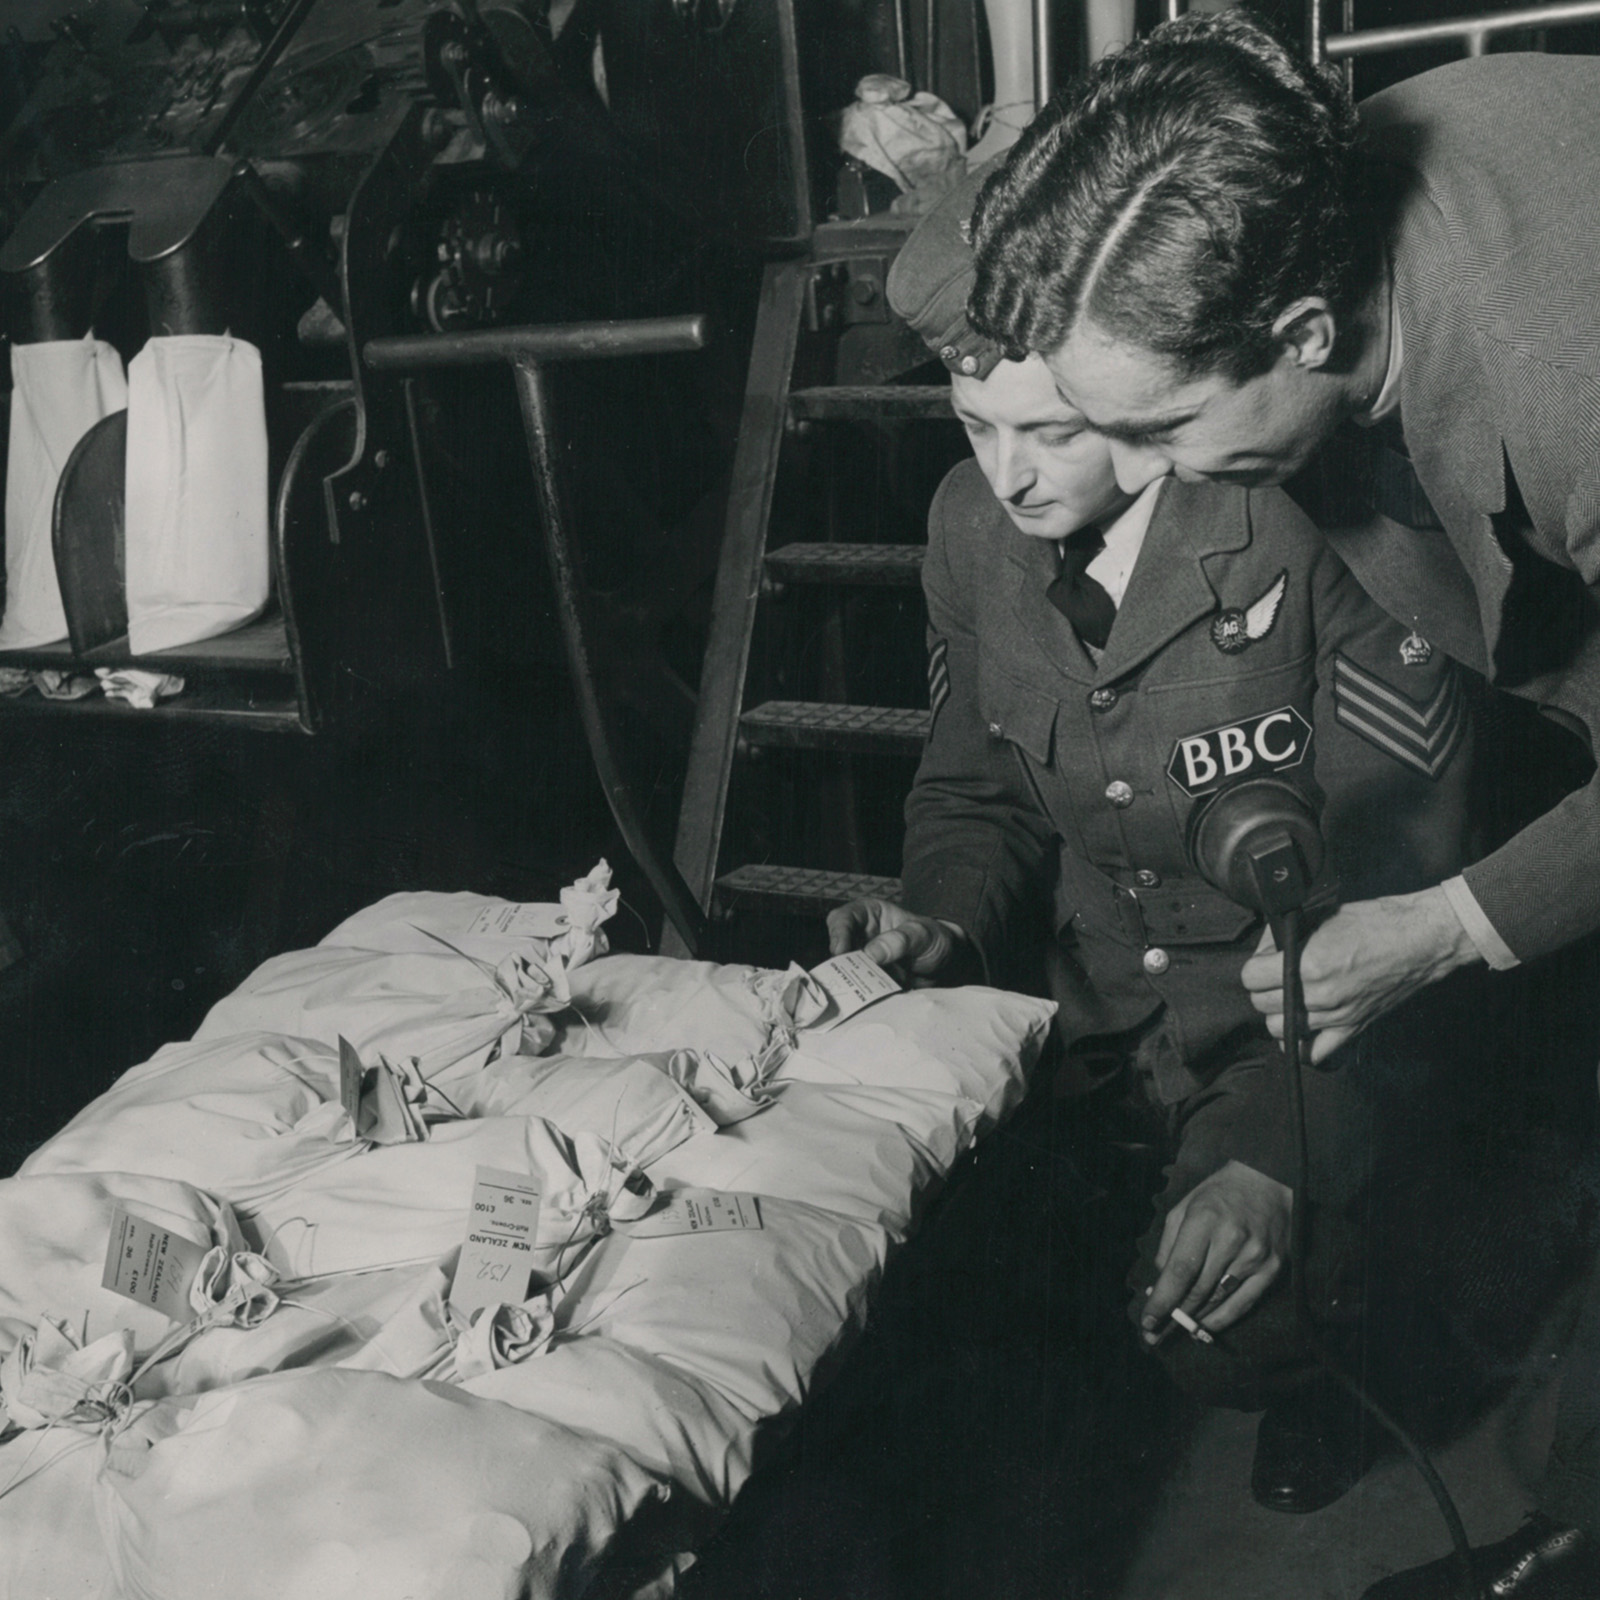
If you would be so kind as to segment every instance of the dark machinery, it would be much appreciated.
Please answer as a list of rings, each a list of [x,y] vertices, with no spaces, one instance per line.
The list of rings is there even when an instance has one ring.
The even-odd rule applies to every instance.
[[[548,32],[518,8],[387,0],[94,0],[52,18],[53,42],[9,37],[5,82],[20,98],[0,143],[8,237],[0,250],[5,335],[15,343],[80,338],[92,328],[130,355],[150,333],[237,333],[263,350],[274,480],[271,531],[275,605],[258,624],[147,662],[185,674],[190,690],[165,713],[311,732],[375,690],[427,684],[456,654],[440,518],[427,470],[426,407],[416,378],[366,366],[360,352],[373,339],[546,320],[552,297],[559,315],[616,317],[630,308],[574,289],[553,297],[534,242],[546,193],[582,189],[591,248],[603,257],[649,229],[668,268],[683,237],[680,206],[624,149],[592,84],[558,73]],[[72,641],[5,656],[9,666],[121,665],[130,661],[121,606],[120,481],[125,429],[113,416],[87,436],[62,477],[54,537]]]

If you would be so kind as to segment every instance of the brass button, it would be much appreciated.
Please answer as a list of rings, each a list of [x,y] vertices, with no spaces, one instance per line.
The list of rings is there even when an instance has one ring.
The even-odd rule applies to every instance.
[[[1159,887],[1161,880],[1160,875],[1151,869],[1140,869],[1135,872],[1135,882],[1139,887],[1149,889]]]
[[[1000,739],[1003,735],[1003,726],[997,721],[993,721],[988,724],[988,733],[991,738]]]
[[[961,359],[960,368],[964,375],[972,375],[976,373],[978,365],[976,357],[969,355]]]
[[[1117,704],[1119,697],[1118,691],[1111,686],[1096,687],[1088,696],[1088,703],[1092,711],[1102,714],[1108,712]]]
[[[1159,976],[1167,972],[1170,966],[1170,957],[1167,951],[1158,947],[1152,947],[1145,951],[1142,958],[1142,964],[1146,973],[1152,976]]]
[[[1133,804],[1135,796],[1132,787],[1124,780],[1114,780],[1105,788],[1105,797],[1110,804],[1119,809],[1125,809]]]
[[[959,353],[956,347],[952,344],[947,344],[940,350],[940,357],[941,361],[948,363],[955,361]]]

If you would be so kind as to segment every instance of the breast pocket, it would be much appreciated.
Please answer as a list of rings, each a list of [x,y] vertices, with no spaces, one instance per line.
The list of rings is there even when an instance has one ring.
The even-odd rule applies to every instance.
[[[979,705],[990,739],[1006,741],[1017,747],[1041,767],[1048,768],[1052,763],[1054,735],[1059,708],[1058,697],[1015,677],[986,652],[979,652]]]

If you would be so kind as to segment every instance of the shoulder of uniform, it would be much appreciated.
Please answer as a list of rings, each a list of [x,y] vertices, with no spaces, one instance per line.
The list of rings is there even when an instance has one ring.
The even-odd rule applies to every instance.
[[[1009,524],[976,460],[969,458],[959,463],[947,473],[936,492],[930,512],[930,536],[941,535],[947,539],[965,543],[985,534],[998,523]]]
[[[954,466],[942,480],[930,508],[928,528],[929,546],[933,556],[965,585],[981,580],[983,573],[992,566],[997,540],[1012,528],[976,461],[969,458]]]

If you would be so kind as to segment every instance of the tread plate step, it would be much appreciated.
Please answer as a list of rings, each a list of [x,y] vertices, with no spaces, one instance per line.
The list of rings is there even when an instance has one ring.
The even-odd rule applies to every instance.
[[[789,396],[790,415],[797,420],[827,421],[848,420],[947,420],[952,417],[950,387],[946,384],[931,385],[892,385],[816,387],[793,390]]]
[[[745,865],[716,879],[718,902],[729,908],[811,916],[865,894],[898,902],[901,891],[900,879],[822,869],[802,868],[768,864]]]
[[[790,583],[850,583],[863,585],[916,587],[919,583],[926,547],[919,545],[828,543],[791,543],[767,554],[764,565],[771,578]]]
[[[930,711],[921,709],[793,701],[769,701],[746,712],[740,718],[741,733],[747,742],[756,746],[879,754],[918,755],[930,726]]]

